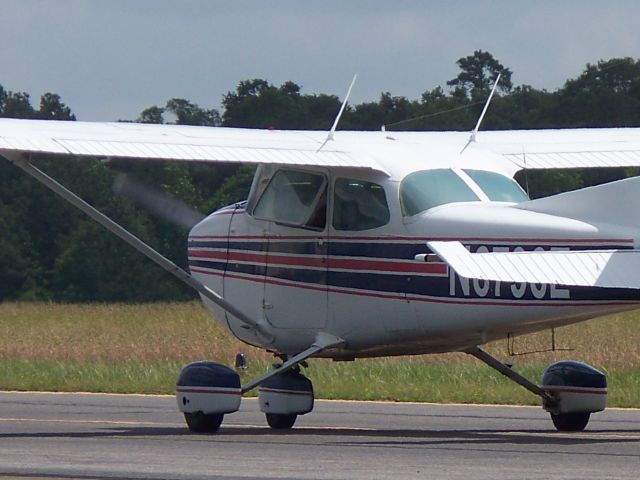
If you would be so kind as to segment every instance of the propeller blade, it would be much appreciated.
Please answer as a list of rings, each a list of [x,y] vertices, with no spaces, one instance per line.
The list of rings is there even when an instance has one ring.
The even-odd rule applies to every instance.
[[[137,205],[144,208],[159,217],[187,228],[190,228],[205,218],[205,215],[183,202],[172,197],[158,189],[142,183],[129,174],[123,173],[118,173],[112,187],[115,194],[121,195],[131,200]]]

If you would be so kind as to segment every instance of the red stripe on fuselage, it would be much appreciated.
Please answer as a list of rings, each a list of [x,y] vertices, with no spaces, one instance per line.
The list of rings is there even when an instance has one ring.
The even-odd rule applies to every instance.
[[[246,262],[257,263],[272,266],[288,266],[336,269],[363,270],[379,272],[406,273],[421,273],[443,275],[447,274],[447,265],[439,262],[429,263],[410,262],[402,261],[397,262],[380,260],[354,259],[338,259],[330,257],[326,259],[316,256],[292,256],[275,254],[211,251],[190,249],[189,258],[216,259],[227,263],[238,262]]]

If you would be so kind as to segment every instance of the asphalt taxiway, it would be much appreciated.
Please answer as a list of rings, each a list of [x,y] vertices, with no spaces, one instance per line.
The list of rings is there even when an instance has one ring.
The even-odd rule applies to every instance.
[[[578,434],[564,434],[555,432],[547,414],[539,408],[324,401],[317,401],[314,412],[299,418],[295,428],[288,432],[274,431],[268,428],[255,400],[244,400],[240,411],[228,416],[216,435],[195,435],[188,432],[172,397],[83,394],[52,394],[0,392],[0,476],[39,478],[261,478],[297,479],[318,478],[370,479],[403,478],[484,479],[509,478],[546,479],[584,478],[637,479],[640,475],[640,410],[610,410],[594,415],[586,431]]]

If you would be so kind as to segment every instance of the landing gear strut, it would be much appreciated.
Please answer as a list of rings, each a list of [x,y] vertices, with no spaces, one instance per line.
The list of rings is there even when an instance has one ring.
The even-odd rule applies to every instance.
[[[591,413],[604,410],[606,402],[607,387],[605,375],[585,363],[571,361],[563,361],[552,364],[545,371],[542,378],[542,387],[536,385],[478,347],[474,347],[467,352],[533,393],[542,398],[543,408],[549,412],[553,423],[558,431],[567,432],[575,432],[584,430],[589,421]]]

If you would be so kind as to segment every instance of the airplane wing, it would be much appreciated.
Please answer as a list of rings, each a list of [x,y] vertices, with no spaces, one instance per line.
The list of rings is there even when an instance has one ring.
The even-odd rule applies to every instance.
[[[337,148],[335,143],[331,142],[318,151],[326,137],[326,132],[264,130],[128,123],[77,122],[0,119],[0,155],[8,156],[22,153],[59,154],[105,158],[126,158],[210,162],[269,163],[291,165],[310,165],[332,167],[350,167],[371,169],[387,173],[374,160],[361,153],[357,155]]]
[[[465,278],[505,282],[550,284],[555,285],[612,288],[640,289],[640,250],[609,250],[512,252],[470,253],[460,242],[450,241],[427,242],[429,247],[459,275]]]
[[[62,154],[108,158],[129,158],[208,162],[236,162],[364,168],[387,173],[384,168],[362,149],[355,152],[341,148],[339,142],[329,142],[319,151],[327,136],[327,131],[292,131],[140,124],[136,123],[74,122],[0,119],[0,153],[5,156],[18,153]],[[523,130],[485,131],[478,136],[478,144],[501,155],[516,169],[541,169],[640,166],[640,128],[608,128],[600,129]],[[412,132],[408,137],[398,134],[398,138],[418,140],[418,148],[429,148],[438,138],[449,139],[452,132]],[[357,132],[359,140],[366,143],[379,136],[378,132]]]
[[[580,129],[485,131],[478,135],[478,143],[493,151],[502,155],[519,169],[545,169],[640,166],[640,128],[590,128]]]

